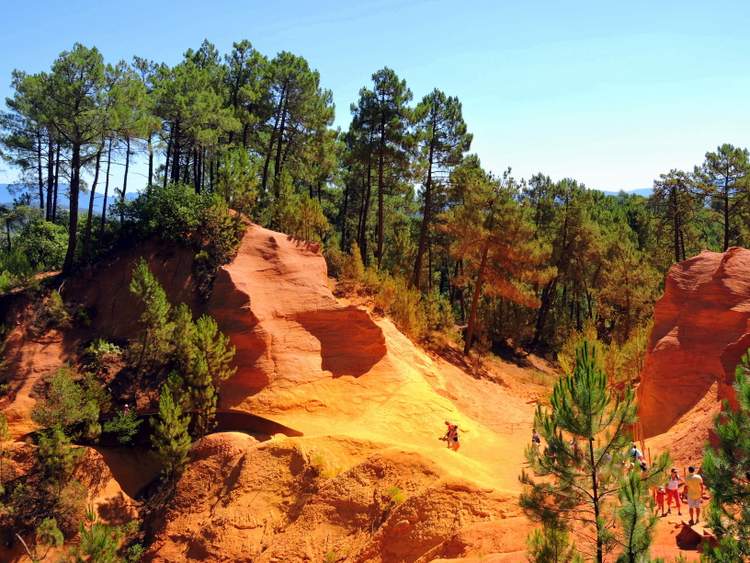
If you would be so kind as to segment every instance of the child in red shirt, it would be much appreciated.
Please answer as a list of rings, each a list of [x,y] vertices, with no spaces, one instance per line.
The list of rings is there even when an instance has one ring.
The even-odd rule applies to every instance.
[[[666,516],[664,509],[664,505],[666,494],[664,487],[659,486],[655,492],[655,499],[658,509],[661,513],[661,517]]]

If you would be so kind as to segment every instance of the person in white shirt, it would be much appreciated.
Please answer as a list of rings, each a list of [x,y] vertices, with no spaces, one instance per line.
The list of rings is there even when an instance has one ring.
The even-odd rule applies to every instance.
[[[683,480],[679,475],[676,468],[672,468],[670,474],[666,487],[667,499],[666,497],[667,502],[668,514],[671,514],[671,504],[673,498],[678,511],[678,515],[681,515],[681,505],[679,491],[680,484]]]

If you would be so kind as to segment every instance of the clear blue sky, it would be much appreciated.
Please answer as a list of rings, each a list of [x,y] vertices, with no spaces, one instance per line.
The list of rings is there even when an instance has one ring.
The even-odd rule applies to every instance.
[[[438,0],[333,2],[329,1],[144,1],[112,2],[28,0],[4,3],[0,10],[4,24],[0,40],[0,97],[8,96],[11,69],[18,68],[33,72],[48,68],[56,55],[76,42],[97,46],[109,61],[138,55],[174,64],[185,50],[208,38],[224,53],[235,40],[246,38],[269,57],[283,49],[305,56],[320,72],[323,86],[334,90],[338,125],[348,126],[350,105],[373,71],[388,65],[404,78],[418,99],[435,86],[462,99],[465,119],[474,135],[473,147],[487,167],[498,172],[511,165],[516,175],[526,177],[540,170],[556,178],[573,177],[594,188],[632,189],[650,186],[654,176],[673,167],[689,167],[700,162],[704,152],[723,142],[750,146],[750,5],[746,2],[600,2],[547,1],[521,2],[453,2]],[[0,182],[11,180],[13,172],[0,168]]]

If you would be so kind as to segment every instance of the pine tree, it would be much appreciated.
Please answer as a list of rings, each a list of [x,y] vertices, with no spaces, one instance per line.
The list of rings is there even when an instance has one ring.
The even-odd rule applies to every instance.
[[[696,167],[696,175],[700,180],[700,186],[705,196],[712,199],[717,208],[720,209],[723,219],[723,250],[726,251],[737,236],[736,215],[740,208],[747,207],[744,194],[750,173],[750,154],[747,149],[741,148],[728,144],[723,144],[717,148],[716,152],[707,152],[702,167]]]
[[[572,374],[563,376],[555,385],[551,396],[549,409],[538,408],[534,423],[547,445],[543,451],[531,446],[527,451],[527,460],[537,479],[524,470],[520,477],[525,489],[520,498],[521,505],[529,516],[546,524],[557,519],[567,530],[574,521],[579,526],[583,526],[582,533],[593,539],[593,550],[582,541],[577,542],[578,551],[584,553],[588,552],[600,563],[614,547],[616,538],[611,529],[616,516],[612,511],[611,497],[619,496],[623,483],[623,469],[630,441],[628,431],[636,419],[636,406],[632,387],[619,392],[611,388],[606,375],[599,365],[594,348],[585,341],[576,354],[576,364]],[[662,477],[669,458],[664,453],[643,477],[646,485],[652,484]]]
[[[659,218],[661,229],[667,233],[672,243],[673,254],[675,262],[679,262],[687,258],[686,249],[686,239],[691,235],[691,227],[701,203],[694,178],[684,171],[672,169],[669,173],[660,175],[659,180],[654,180],[654,189],[649,203]]]
[[[716,419],[714,428],[718,443],[706,449],[702,466],[705,482],[711,493],[711,502],[709,508],[709,525],[719,539],[719,546],[709,552],[709,560],[725,562],[747,560],[750,556],[750,466],[750,376],[750,354],[745,353],[735,371],[735,390],[737,403],[733,408],[726,404],[724,410]]]
[[[151,419],[152,430],[151,443],[162,465],[162,473],[165,481],[179,476],[185,466],[191,445],[191,440],[188,431],[189,417],[183,415],[182,408],[175,401],[169,387],[165,385],[161,390],[158,415]]]
[[[37,453],[39,463],[46,481],[58,490],[58,493],[69,479],[82,452],[72,447],[70,439],[58,425],[40,434]]]
[[[417,252],[414,265],[412,282],[415,287],[420,287],[423,276],[423,260],[430,244],[436,199],[435,189],[440,176],[448,172],[461,161],[463,154],[470,149],[472,138],[463,119],[461,102],[457,98],[447,96],[436,88],[419,103],[414,112],[419,153],[426,169],[425,179],[423,183],[423,208]],[[431,272],[427,272],[430,280]]]
[[[375,253],[379,269],[382,265],[385,237],[385,194],[393,189],[386,186],[386,181],[391,186],[398,184],[408,169],[410,138],[408,134],[410,112],[407,106],[413,96],[404,80],[400,80],[393,70],[386,67],[373,74],[372,79],[374,84],[373,91],[376,106],[377,122],[377,160],[378,195],[377,218],[377,244]]]
[[[70,145],[71,154],[69,191],[70,195],[70,205],[68,239],[68,246],[63,269],[67,274],[71,271],[76,256],[78,229],[78,201],[81,184],[81,171],[87,162],[96,158],[97,150],[85,152],[88,148],[99,143],[106,132],[107,123],[104,92],[105,82],[105,68],[101,53],[95,48],[88,48],[77,43],[71,51],[63,52],[54,63],[50,75],[44,75],[45,98],[46,102],[44,113],[49,121],[51,127],[60,138]]]
[[[654,513],[646,485],[637,470],[633,470],[623,478],[618,494],[620,505],[617,512],[620,523],[621,535],[617,542],[622,545],[623,551],[617,559],[617,563],[646,563],[650,561],[649,550],[658,516]]]
[[[152,366],[160,366],[165,363],[171,346],[170,341],[172,325],[169,319],[171,307],[164,290],[153,275],[144,259],[140,259],[133,272],[129,288],[130,292],[138,299],[143,309],[139,321],[142,332],[140,338],[132,342],[130,349],[132,356],[135,360],[136,368],[140,371]]]
[[[194,341],[195,350],[191,364],[185,373],[185,380],[189,387],[192,406],[196,414],[195,432],[199,436],[204,435],[213,428],[218,399],[218,390],[222,382],[231,377],[237,370],[232,364],[235,353],[235,348],[229,344],[229,339],[219,331],[215,320],[210,316],[202,315],[195,324]]]
[[[576,546],[571,544],[569,531],[557,519],[543,523],[542,529],[534,529],[527,539],[528,560],[533,563],[582,563],[583,559],[576,552]]]
[[[481,169],[478,158],[473,157],[468,160],[452,174],[453,197],[458,203],[444,215],[445,229],[451,242],[450,253],[456,260],[461,260],[464,268],[464,284],[472,289],[465,340],[464,353],[468,354],[475,338],[480,298],[484,295],[498,296],[515,303],[533,307],[539,304],[532,285],[545,283],[554,273],[544,266],[549,257],[549,250],[533,238],[533,225],[526,218],[516,199],[518,188],[512,177],[507,172],[501,180],[493,178]]]

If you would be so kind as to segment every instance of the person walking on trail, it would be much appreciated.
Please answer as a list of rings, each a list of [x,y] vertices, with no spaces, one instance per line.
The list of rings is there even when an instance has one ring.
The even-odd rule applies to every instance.
[[[643,455],[642,451],[638,448],[636,443],[633,443],[630,452],[630,456],[632,459],[634,464],[639,464],[643,459]]]
[[[700,512],[703,490],[703,480],[701,476],[696,473],[694,467],[692,465],[687,469],[689,474],[685,481],[687,492],[687,503],[688,505],[690,518],[689,525],[697,524],[700,518]]]
[[[679,491],[680,485],[683,480],[679,475],[677,468],[672,468],[671,470],[669,479],[667,483],[666,490],[667,496],[666,500],[667,504],[668,514],[671,514],[671,508],[672,500],[674,500],[678,513],[681,517],[681,505]]]
[[[447,442],[447,447],[457,452],[460,447],[459,437],[458,433],[459,429],[457,425],[453,424],[448,421],[445,421],[445,425],[447,426],[447,431],[445,435],[442,439]]]

